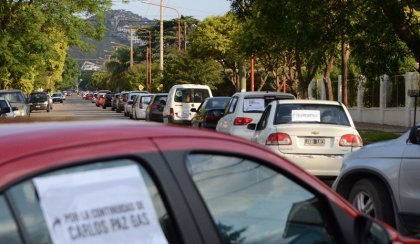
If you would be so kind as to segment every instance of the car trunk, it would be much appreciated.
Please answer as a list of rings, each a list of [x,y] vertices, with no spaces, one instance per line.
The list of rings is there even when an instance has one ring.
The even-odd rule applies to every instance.
[[[352,127],[337,125],[307,124],[298,124],[288,125],[282,124],[284,125],[277,125],[276,129],[278,133],[285,133],[289,135],[293,145],[282,145],[278,146],[280,152],[288,154],[300,154],[323,155],[341,155],[352,151],[352,146],[339,146],[342,135],[351,134],[359,135]],[[293,147],[293,153],[291,150]]]

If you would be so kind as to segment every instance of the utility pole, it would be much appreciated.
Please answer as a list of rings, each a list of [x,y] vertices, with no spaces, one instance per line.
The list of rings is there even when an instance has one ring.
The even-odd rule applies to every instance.
[[[163,73],[163,40],[163,0],[160,0],[160,69],[162,75]]]

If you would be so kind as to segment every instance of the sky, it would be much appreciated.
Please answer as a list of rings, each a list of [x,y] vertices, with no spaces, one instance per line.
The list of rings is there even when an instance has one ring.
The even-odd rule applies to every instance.
[[[223,15],[230,10],[230,1],[226,0],[163,0],[163,5],[174,8],[178,11],[180,15],[188,16],[192,16],[198,20],[202,20],[209,16],[219,16]],[[141,0],[130,0],[130,2],[125,4],[120,0],[112,0],[113,4],[112,9],[116,10],[121,9],[127,10],[149,19],[160,19],[159,10],[159,6],[149,5],[151,4],[142,3]],[[177,18],[177,13],[173,10],[168,8],[164,8],[164,18],[165,20]],[[148,2],[160,5],[160,0],[149,0]]]

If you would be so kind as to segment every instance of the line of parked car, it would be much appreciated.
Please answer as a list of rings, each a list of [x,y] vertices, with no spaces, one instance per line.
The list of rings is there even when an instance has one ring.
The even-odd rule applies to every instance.
[[[413,236],[420,233],[420,212],[416,207],[420,202],[420,179],[417,174],[420,170],[416,163],[420,158],[420,128],[415,126],[411,131],[390,142],[371,145],[363,147],[363,142],[345,105],[335,101],[311,100],[299,100],[290,94],[278,92],[239,92],[230,97],[213,97],[210,88],[201,85],[184,84],[172,87],[168,93],[151,94],[139,91],[125,92],[114,94],[111,103],[112,109],[134,119],[142,119],[160,121],[166,124],[179,124],[199,128],[205,128],[245,139],[265,146],[320,179],[334,181],[333,188],[360,211],[384,221],[407,235]]]

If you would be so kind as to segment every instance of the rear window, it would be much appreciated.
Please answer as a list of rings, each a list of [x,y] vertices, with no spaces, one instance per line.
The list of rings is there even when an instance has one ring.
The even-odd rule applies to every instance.
[[[226,106],[230,99],[231,98],[227,98],[225,99],[214,99],[208,100],[206,107],[206,109],[225,109]]]
[[[209,90],[207,89],[187,88],[180,88],[176,89],[174,101],[176,102],[193,103],[199,103],[203,102],[205,98],[210,97]]]
[[[266,96],[256,97],[258,96],[245,97],[243,104],[243,112],[246,113],[262,113],[265,109],[266,106],[271,102],[275,100],[288,99],[292,99],[292,97],[285,97],[273,95],[271,96]]]
[[[276,112],[274,124],[285,124],[306,123],[329,124],[334,124],[341,125],[350,126],[349,120],[344,110],[341,106],[330,105],[314,104],[277,104]]]

